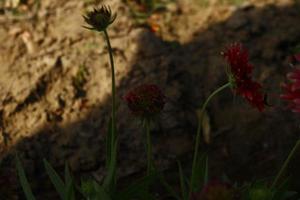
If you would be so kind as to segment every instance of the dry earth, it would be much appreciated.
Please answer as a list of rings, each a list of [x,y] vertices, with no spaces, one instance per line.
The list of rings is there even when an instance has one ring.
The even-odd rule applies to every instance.
[[[247,105],[242,99],[233,96],[230,89],[214,99],[208,108],[205,129],[211,140],[209,145],[203,145],[209,150],[211,174],[217,178],[225,173],[232,179],[242,181],[274,175],[276,171],[299,136],[299,116],[284,110],[279,100],[280,85],[284,80],[284,74],[290,70],[287,59],[294,49],[300,42],[300,9],[299,2],[290,0],[258,0],[248,1],[237,5],[221,4],[216,1],[209,1],[205,7],[197,0],[180,0],[166,4],[166,9],[151,16],[151,22],[159,26],[159,31],[153,32],[144,26],[137,25],[130,13],[128,5],[118,0],[106,1],[118,15],[117,19],[109,30],[115,55],[118,104],[118,126],[120,138],[119,169],[118,173],[121,178],[131,177],[145,168],[143,137],[138,120],[132,117],[121,98],[127,90],[141,83],[154,83],[160,85],[168,98],[167,106],[152,131],[157,164],[162,169],[171,169],[176,158],[181,158],[188,166],[191,159],[193,140],[197,123],[197,111],[208,95],[216,88],[227,81],[224,69],[225,64],[220,54],[225,45],[237,41],[244,43],[249,48],[251,60],[255,67],[255,79],[264,84],[271,106],[261,113]],[[0,199],[23,199],[15,176],[13,154],[19,152],[38,199],[56,199],[43,192],[52,190],[48,183],[41,183],[46,179],[42,165],[42,158],[46,158],[59,170],[67,161],[75,175],[93,175],[101,179],[104,174],[104,139],[110,108],[110,70],[105,42],[100,34],[89,31],[81,27],[84,23],[81,16],[85,11],[94,5],[87,1],[74,1],[45,0],[41,1],[28,1],[14,8],[4,2],[0,2],[0,126],[0,156],[2,160],[0,172]],[[299,170],[293,170],[295,177],[299,177]]]

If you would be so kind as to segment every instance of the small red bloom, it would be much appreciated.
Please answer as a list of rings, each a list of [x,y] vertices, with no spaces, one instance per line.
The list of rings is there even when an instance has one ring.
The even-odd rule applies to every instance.
[[[235,193],[234,189],[227,183],[222,182],[218,181],[212,181],[205,185],[201,192],[197,193],[193,195],[191,200],[232,200],[236,199],[237,195]]]
[[[280,96],[283,100],[285,100],[289,102],[288,107],[294,112],[300,113],[300,69],[295,68],[293,71],[287,74],[287,79],[291,82],[283,84],[282,87],[285,93]]]
[[[249,55],[247,49],[243,48],[242,44],[238,43],[234,43],[227,47],[223,55],[229,65],[229,80],[232,84],[234,91],[239,95],[245,98],[249,103],[251,105],[255,107],[260,111],[263,111],[265,105],[264,96],[261,92],[262,87],[259,83],[252,80],[253,65],[249,63]]]
[[[159,87],[153,84],[145,84],[137,87],[127,93],[124,97],[124,99],[127,103],[129,108],[133,114],[139,117],[149,119],[153,118],[155,116],[161,112],[164,106],[165,102],[165,97]]]
[[[300,53],[293,55],[289,57],[289,58],[291,65],[293,65],[300,64]]]

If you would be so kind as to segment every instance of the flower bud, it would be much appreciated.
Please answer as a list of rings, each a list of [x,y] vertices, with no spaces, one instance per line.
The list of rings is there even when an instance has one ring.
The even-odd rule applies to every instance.
[[[86,27],[86,26],[83,27],[91,30],[95,30],[100,32],[105,30],[109,25],[113,23],[116,18],[117,15],[116,14],[112,14],[111,10],[109,6],[104,6],[104,5],[99,8],[94,8],[94,10],[86,13],[83,17],[86,23],[90,25],[90,27]]]

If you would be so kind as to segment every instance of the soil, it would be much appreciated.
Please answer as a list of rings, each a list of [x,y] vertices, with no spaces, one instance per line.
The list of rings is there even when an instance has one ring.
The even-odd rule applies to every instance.
[[[167,1],[164,8],[152,14],[144,24],[138,23],[127,3],[116,0],[103,1],[119,14],[116,20],[108,29],[115,57],[118,105],[117,117],[120,146],[118,175],[122,181],[129,179],[145,169],[144,134],[139,121],[128,110],[122,97],[131,88],[143,83],[155,83],[161,87],[168,99],[165,109],[153,125],[152,134],[156,163],[160,169],[168,171],[176,170],[176,159],[182,159],[188,172],[192,156],[194,140],[197,124],[197,114],[206,97],[218,87],[226,82],[225,63],[220,53],[225,46],[233,42],[241,42],[249,49],[250,59],[255,68],[255,79],[264,85],[264,90],[268,95],[269,106],[263,113],[247,105],[245,101],[228,90],[215,97],[209,105],[204,126],[206,142],[203,146],[209,150],[209,163],[211,178],[220,177],[225,174],[231,179],[241,183],[259,178],[274,176],[299,136],[300,121],[299,115],[289,112],[279,98],[280,85],[285,79],[285,75],[290,69],[288,58],[300,42],[300,2],[291,0],[261,0],[245,1],[239,4],[221,3],[216,0],[209,1],[189,0]],[[0,1],[0,8],[0,126],[0,156],[1,160],[0,177],[0,199],[24,199],[14,168],[14,155],[17,151],[23,163],[37,199],[56,199],[52,186],[46,180],[42,162],[44,157],[59,171],[67,162],[75,176],[93,176],[100,180],[105,176],[104,141],[111,109],[111,76],[106,44],[101,34],[84,29],[82,14],[95,5],[89,1],[62,0],[29,1]],[[290,166],[290,176],[299,177],[298,158]],[[300,186],[295,177],[292,188],[300,191]]]

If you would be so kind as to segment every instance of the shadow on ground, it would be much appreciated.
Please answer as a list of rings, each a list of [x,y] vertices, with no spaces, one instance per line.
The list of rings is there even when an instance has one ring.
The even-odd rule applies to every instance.
[[[157,165],[166,170],[171,170],[176,158],[181,158],[188,168],[191,160],[193,140],[197,123],[196,113],[206,97],[216,88],[226,82],[226,77],[224,71],[224,62],[220,54],[225,45],[237,41],[241,42],[249,49],[251,60],[255,67],[255,79],[264,84],[265,90],[269,95],[269,100],[272,106],[267,108],[265,112],[261,113],[247,105],[240,97],[233,97],[230,89],[217,96],[211,103],[208,110],[211,143],[205,147],[209,149],[211,177],[219,177],[226,173],[232,180],[237,180],[241,182],[274,175],[289,151],[299,136],[299,121],[297,116],[279,107],[280,103],[278,97],[280,83],[284,80],[284,74],[290,69],[287,60],[293,49],[300,41],[300,9],[299,5],[280,7],[270,5],[262,8],[247,6],[238,9],[225,21],[210,25],[206,30],[195,33],[187,43],[182,44],[175,42],[164,41],[148,30],[141,28],[132,29],[129,34],[136,34],[139,47],[135,58],[131,61],[132,69],[128,75],[122,79],[118,88],[118,97],[122,96],[127,90],[140,83],[156,83],[165,91],[168,101],[165,110],[153,129],[154,150],[156,154]],[[58,169],[62,169],[65,162],[68,162],[76,175],[82,174],[87,176],[95,173],[100,179],[104,174],[104,138],[106,131],[107,118],[110,112],[110,97],[108,96],[106,102],[90,112],[85,118],[63,127],[59,125],[59,120],[55,120],[35,133],[33,137],[22,139],[9,150],[8,154],[3,160],[3,175],[9,173],[14,163],[12,153],[17,151],[21,157],[37,197],[46,199],[44,191],[51,188],[48,182],[42,183],[46,178],[42,164],[42,158],[46,158]],[[143,134],[139,127],[139,123],[131,116],[123,102],[120,100],[118,115],[118,127],[120,136],[119,169],[119,175],[124,178],[140,172],[144,169]],[[298,167],[292,167],[293,177],[299,177]],[[5,184],[9,187],[13,187],[12,191],[20,191],[18,186]],[[1,195],[11,192],[11,190],[1,191]],[[19,192],[14,198],[22,196]],[[291,166],[300,166],[296,162]],[[17,180],[12,179],[12,185]]]

